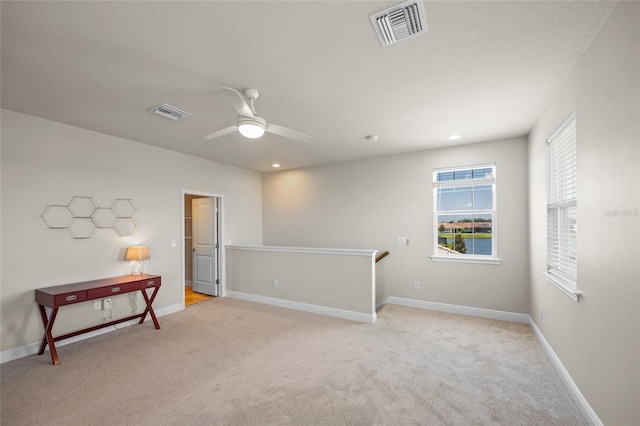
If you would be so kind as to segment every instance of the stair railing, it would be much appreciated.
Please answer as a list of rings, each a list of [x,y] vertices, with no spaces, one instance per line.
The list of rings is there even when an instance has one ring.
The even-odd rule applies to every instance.
[[[384,252],[378,256],[377,256],[375,261],[376,263],[378,262],[390,254],[389,251],[386,251]]]

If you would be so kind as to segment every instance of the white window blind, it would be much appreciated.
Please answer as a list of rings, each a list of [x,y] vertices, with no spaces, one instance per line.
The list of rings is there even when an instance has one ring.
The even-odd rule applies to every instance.
[[[577,289],[577,174],[576,141],[576,126],[575,113],[573,113],[547,138],[547,272],[555,281],[574,294]]]

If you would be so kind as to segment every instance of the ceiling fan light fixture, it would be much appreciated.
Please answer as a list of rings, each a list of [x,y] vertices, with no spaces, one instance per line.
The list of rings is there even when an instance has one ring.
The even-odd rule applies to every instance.
[[[307,143],[309,143],[314,139],[310,135],[282,126],[271,123],[268,126],[264,119],[256,114],[254,106],[254,101],[259,96],[259,92],[254,89],[244,89],[244,95],[237,90],[232,88],[224,87],[225,92],[234,109],[238,112],[237,121],[237,125],[232,126],[216,131],[204,137],[204,139],[214,139],[228,134],[237,131],[247,138],[256,139],[261,137],[266,132],[287,138]]]
[[[238,121],[238,129],[240,133],[244,136],[248,138],[254,139],[259,138],[264,134],[266,126],[266,122],[260,117],[256,116],[253,118],[239,116]]]

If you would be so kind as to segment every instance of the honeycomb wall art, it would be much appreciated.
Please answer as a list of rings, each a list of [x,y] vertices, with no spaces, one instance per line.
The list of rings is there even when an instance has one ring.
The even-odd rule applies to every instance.
[[[79,239],[93,238],[98,229],[111,229],[119,236],[127,236],[134,235],[139,227],[134,217],[138,208],[132,199],[116,199],[110,207],[99,207],[93,197],[85,196],[74,196],[66,205],[50,204],[45,208],[40,217],[44,224],[51,229],[65,229],[72,238]]]

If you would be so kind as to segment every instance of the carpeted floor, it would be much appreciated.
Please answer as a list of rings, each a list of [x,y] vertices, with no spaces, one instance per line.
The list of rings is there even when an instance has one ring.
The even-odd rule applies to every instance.
[[[226,298],[199,303],[181,312],[160,318],[161,330],[155,330],[150,323],[130,327],[59,348],[61,364],[53,367],[48,354],[29,357],[1,364],[1,425],[464,425],[582,425],[586,423],[542,349],[527,325],[387,305],[379,311],[377,324],[369,325]]]

